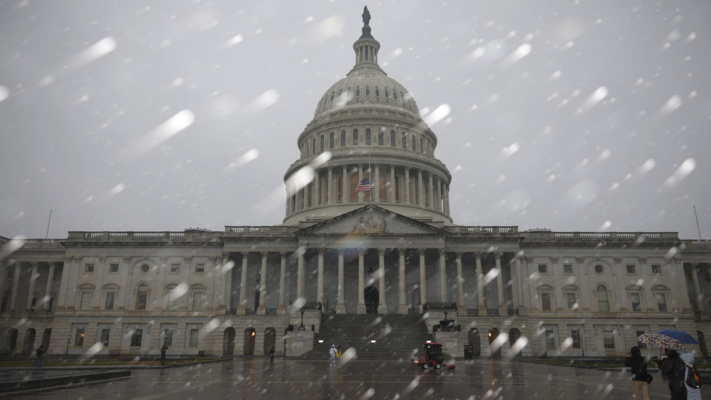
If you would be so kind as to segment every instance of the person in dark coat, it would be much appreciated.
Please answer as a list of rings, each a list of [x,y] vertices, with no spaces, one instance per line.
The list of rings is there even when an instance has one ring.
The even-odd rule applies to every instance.
[[[34,367],[41,368],[42,363],[42,359],[44,355],[44,352],[43,345],[40,345],[36,350],[36,355],[35,360]]]
[[[634,392],[634,400],[640,400],[640,392],[645,400],[649,400],[647,376],[647,362],[644,356],[641,355],[640,349],[636,346],[631,348],[630,354],[628,354],[625,360],[625,366],[630,368],[632,377]]]
[[[687,391],[684,381],[686,369],[686,365],[680,357],[675,349],[670,349],[665,351],[668,357],[664,360],[655,361],[655,362],[662,372],[669,380],[669,386],[672,400],[686,400],[687,396]]]
[[[167,349],[168,351],[168,346],[164,343],[163,348],[162,346],[160,350],[161,352],[161,365],[165,365],[166,355]]]

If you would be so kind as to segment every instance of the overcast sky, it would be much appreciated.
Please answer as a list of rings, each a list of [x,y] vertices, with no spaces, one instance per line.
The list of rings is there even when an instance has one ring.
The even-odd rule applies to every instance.
[[[353,67],[352,43],[360,36],[362,3],[351,1],[151,1],[59,1],[0,0],[0,236],[44,237],[49,209],[53,209],[50,237],[66,237],[68,231],[182,230],[192,226],[222,231],[224,225],[274,225],[284,218],[283,173],[299,155],[296,142],[324,92]],[[559,231],[678,231],[683,238],[698,238],[692,205],[696,204],[703,237],[711,237],[710,131],[711,103],[711,3],[704,1],[628,2],[598,1],[407,1],[370,2],[372,35],[381,43],[380,60],[382,69],[412,92],[422,111],[449,104],[452,113],[431,127],[440,140],[435,154],[452,171],[451,210],[455,223],[466,225],[518,225],[520,229],[549,228]]]

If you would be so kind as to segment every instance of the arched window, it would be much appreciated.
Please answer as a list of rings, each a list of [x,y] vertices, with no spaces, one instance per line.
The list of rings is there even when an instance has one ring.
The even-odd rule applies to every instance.
[[[387,88],[385,88],[384,93],[385,97],[388,98],[389,96],[389,92]]]
[[[351,195],[351,200],[357,200],[358,198],[357,191],[356,193],[356,188],[359,182],[358,179],[358,175],[359,174],[355,173],[351,175],[351,183],[350,187]]]
[[[173,284],[166,287],[168,300],[167,309],[167,310],[172,311],[178,310],[177,309],[177,303],[178,293],[175,289],[176,285]]]
[[[393,91],[394,99],[397,100],[398,98],[397,92],[395,91]]]
[[[358,130],[356,129],[353,130],[352,140],[352,144],[353,146],[357,146],[358,144]]]
[[[391,130],[390,135],[390,145],[391,147],[395,147],[396,145],[396,134],[394,130]]]
[[[360,97],[360,87],[357,87],[356,90],[356,97]]]
[[[335,147],[335,133],[333,132],[330,133],[329,144],[329,149],[334,149]]]
[[[384,132],[381,130],[378,135],[378,144],[379,146],[383,146],[384,144]]]
[[[603,285],[599,285],[597,288],[597,294],[599,310],[601,312],[608,312],[610,311],[608,293],[606,287]]]
[[[366,96],[370,96],[370,90],[368,86],[366,86],[365,93]]]
[[[416,151],[416,143],[414,135],[413,138],[411,141],[411,149],[412,151]]]
[[[366,142],[365,144],[369,146],[370,144],[371,146],[371,130],[372,129],[368,128],[366,130]]]
[[[320,152],[322,152],[326,149],[324,147],[325,145],[325,138],[322,134],[320,137]]]
[[[136,304],[136,310],[146,310],[147,305],[148,293],[149,289],[146,284],[142,284],[137,287]]]
[[[407,134],[403,132],[402,135],[402,147],[403,149],[407,149]]]
[[[324,97],[322,106],[326,107],[325,106],[327,102],[327,97]]]
[[[312,154],[315,154],[317,152],[317,148],[316,139],[315,136],[312,140]]]
[[[346,131],[344,130],[341,131],[340,140],[340,147],[345,147],[346,145]]]
[[[378,87],[376,85],[375,90],[375,96],[378,97],[380,96],[380,92]]]
[[[423,144],[423,140],[424,139],[420,138],[420,150],[423,154],[425,151],[425,149]]]

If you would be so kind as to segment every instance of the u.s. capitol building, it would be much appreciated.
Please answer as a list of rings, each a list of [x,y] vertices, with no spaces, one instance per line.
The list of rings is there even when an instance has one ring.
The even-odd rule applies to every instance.
[[[451,175],[444,163],[434,156],[439,139],[420,116],[417,104],[406,88],[386,74],[378,65],[380,43],[372,37],[366,14],[362,35],[353,45],[356,61],[352,70],[317,99],[314,117],[298,137],[299,158],[285,172],[287,192],[283,224],[272,226],[228,226],[222,231],[191,229],[180,232],[71,232],[63,239],[31,239],[2,261],[0,273],[2,351],[7,354],[28,353],[42,343],[50,354],[90,355],[157,354],[165,343],[178,355],[266,354],[274,346],[278,354],[298,355],[311,349],[318,340],[323,321],[336,314],[422,315],[433,340],[443,341],[451,354],[461,355],[461,345],[474,342],[475,353],[511,355],[619,356],[636,344],[636,336],[667,328],[689,332],[701,344],[689,348],[706,354],[705,336],[711,336],[711,306],[705,293],[711,293],[711,244],[707,241],[681,240],[675,232],[555,232],[548,230],[519,231],[516,226],[460,226],[452,220],[449,203]],[[451,332],[432,331],[446,313],[462,330]],[[371,191],[356,190],[359,184],[370,182]],[[0,237],[0,245],[11,247],[17,243]],[[376,345],[367,341],[353,347]]]

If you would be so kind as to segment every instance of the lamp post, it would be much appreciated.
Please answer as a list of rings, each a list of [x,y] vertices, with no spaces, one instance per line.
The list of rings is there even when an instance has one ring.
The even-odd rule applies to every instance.
[[[68,338],[67,341],[67,345],[66,347],[64,360],[67,361],[68,359],[68,351],[70,340],[70,338]]]
[[[304,315],[304,311],[302,307],[301,314],[301,324],[299,328],[297,329],[300,331],[305,331],[305,328],[303,322]]]

